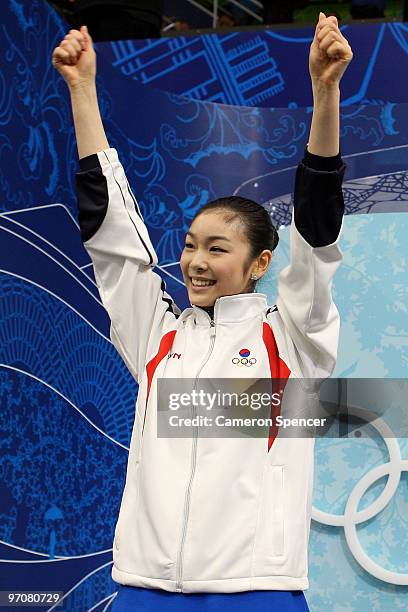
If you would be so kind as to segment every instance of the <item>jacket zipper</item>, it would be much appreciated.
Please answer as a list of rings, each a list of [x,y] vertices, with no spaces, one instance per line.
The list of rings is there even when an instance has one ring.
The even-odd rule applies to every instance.
[[[195,472],[197,451],[197,436],[194,434],[192,446],[191,470],[189,482],[186,494],[184,512],[182,536],[181,542],[178,555],[178,566],[176,586],[176,592],[182,592],[182,580],[183,558],[183,553],[187,529],[187,525],[189,516],[190,500],[192,484]],[[216,330],[215,327],[215,322],[211,319],[210,326],[210,346],[207,354],[196,375],[194,385],[194,390],[196,390],[198,380],[202,370],[208,361],[211,355],[215,341]],[[195,415],[195,407],[193,407],[193,418]]]

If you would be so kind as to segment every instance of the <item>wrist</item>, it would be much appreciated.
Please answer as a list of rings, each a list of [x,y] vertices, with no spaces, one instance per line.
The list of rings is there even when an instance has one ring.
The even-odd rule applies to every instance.
[[[96,84],[95,80],[91,80],[93,81],[88,81],[78,82],[72,85],[68,85],[69,91],[71,96],[75,97],[86,96],[92,96],[96,94]]]
[[[331,83],[324,82],[316,78],[312,78],[312,90],[314,98],[331,99],[340,99],[340,85],[338,81]]]

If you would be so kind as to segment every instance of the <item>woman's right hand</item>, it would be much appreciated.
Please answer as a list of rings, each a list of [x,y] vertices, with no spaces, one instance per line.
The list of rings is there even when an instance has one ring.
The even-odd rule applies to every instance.
[[[71,29],[61,42],[59,46],[54,49],[52,56],[52,64],[62,76],[70,89],[94,84],[96,75],[96,54],[93,45],[91,36],[89,34],[86,26],[81,26],[80,30]]]

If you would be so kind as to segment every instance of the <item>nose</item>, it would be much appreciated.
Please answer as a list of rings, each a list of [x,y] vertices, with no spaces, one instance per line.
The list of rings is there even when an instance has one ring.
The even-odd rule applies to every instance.
[[[199,248],[194,254],[190,262],[190,269],[198,272],[199,271],[203,271],[208,269],[208,264],[205,255]]]

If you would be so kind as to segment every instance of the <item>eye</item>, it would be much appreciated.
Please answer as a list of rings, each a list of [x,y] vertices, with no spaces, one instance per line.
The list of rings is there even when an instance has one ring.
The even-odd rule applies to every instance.
[[[191,243],[186,242],[184,248],[193,248],[193,244]]]
[[[225,252],[225,250],[220,248],[221,247],[214,246],[212,247],[211,247],[210,251],[214,251]]]

